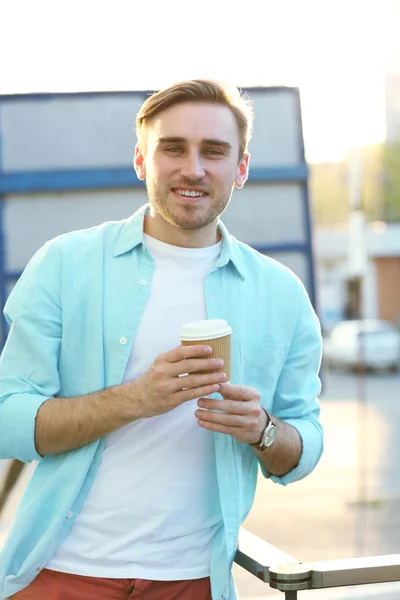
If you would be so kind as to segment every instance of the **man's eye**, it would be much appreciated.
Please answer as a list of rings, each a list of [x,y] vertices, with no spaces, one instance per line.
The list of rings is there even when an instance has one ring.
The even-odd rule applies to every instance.
[[[222,152],[220,150],[214,149],[208,149],[207,151],[206,149],[206,154],[215,155],[222,155]]]
[[[177,147],[170,147],[166,149],[167,152],[176,153],[177,153],[181,152],[181,148]]]

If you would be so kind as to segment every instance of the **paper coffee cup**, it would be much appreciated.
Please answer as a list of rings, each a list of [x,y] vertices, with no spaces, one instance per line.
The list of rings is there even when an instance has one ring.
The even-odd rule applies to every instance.
[[[226,320],[218,319],[210,319],[208,320],[197,321],[185,324],[180,331],[181,345],[208,345],[212,347],[213,351],[211,355],[205,355],[204,358],[220,358],[224,360],[224,367],[219,369],[212,370],[198,371],[199,374],[226,372],[228,382],[231,378],[231,340],[232,330]]]

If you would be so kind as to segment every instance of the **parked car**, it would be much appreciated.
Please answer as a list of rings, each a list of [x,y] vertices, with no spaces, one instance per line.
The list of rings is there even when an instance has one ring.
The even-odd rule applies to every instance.
[[[364,367],[368,369],[383,369],[400,370],[400,331],[390,322],[378,319],[366,319],[364,320],[357,320],[341,321],[333,327],[329,335],[324,341],[324,359],[328,365],[339,368],[353,368]]]

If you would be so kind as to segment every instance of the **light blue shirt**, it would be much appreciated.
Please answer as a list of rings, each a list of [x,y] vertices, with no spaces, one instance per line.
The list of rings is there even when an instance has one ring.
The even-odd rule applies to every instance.
[[[103,438],[76,450],[52,456],[40,457],[34,445],[35,418],[41,404],[51,397],[75,397],[120,384],[149,294],[154,270],[152,257],[143,243],[143,221],[147,204],[129,219],[63,235],[46,243],[31,260],[6,303],[5,316],[12,327],[0,359],[0,458],[17,458],[25,462],[38,461],[24,493],[0,557],[0,598],[7,598],[27,586],[55,553],[70,530],[87,496],[100,462],[105,443]],[[288,268],[235,240],[220,221],[219,228],[222,234],[222,251],[216,267],[206,278],[205,291],[208,318],[226,319],[233,329],[231,383],[254,387],[260,392],[262,405],[269,411],[298,430],[303,444],[301,458],[296,468],[281,478],[271,475],[262,468],[263,474],[275,482],[285,485],[303,478],[314,469],[322,453],[323,437],[319,414],[321,337],[319,324],[302,283]],[[210,570],[213,600],[237,598],[231,572],[240,527],[253,505],[259,463],[250,446],[238,442],[229,435],[214,433],[219,490],[224,526],[213,542]]]

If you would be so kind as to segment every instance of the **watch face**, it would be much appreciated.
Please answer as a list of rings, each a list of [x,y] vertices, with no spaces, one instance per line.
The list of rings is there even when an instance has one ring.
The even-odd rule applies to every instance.
[[[271,423],[267,428],[264,433],[263,439],[262,441],[263,445],[267,447],[271,445],[273,441],[275,436],[276,430],[275,426]]]

